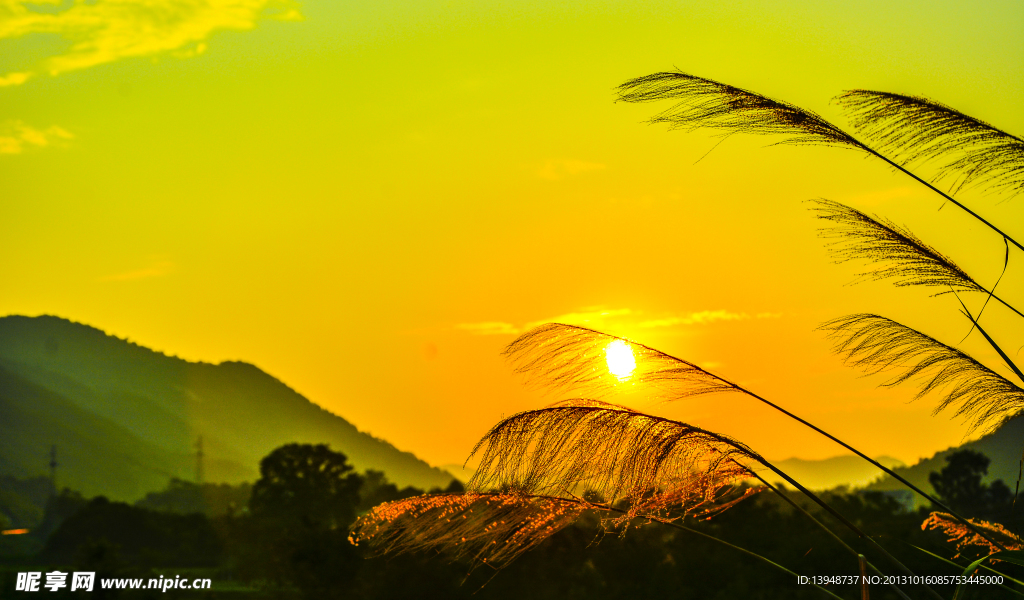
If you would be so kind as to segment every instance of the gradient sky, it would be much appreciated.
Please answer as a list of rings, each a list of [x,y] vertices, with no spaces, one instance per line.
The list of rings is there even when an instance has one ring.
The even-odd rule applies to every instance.
[[[910,403],[912,387],[883,390],[833,357],[816,326],[829,317],[877,311],[954,344],[968,332],[952,298],[880,283],[851,285],[858,265],[832,265],[802,200],[824,197],[890,216],[952,255],[987,285],[1002,267],[1003,243],[905,176],[847,150],[769,146],[773,139],[733,136],[716,148],[713,132],[685,133],[643,123],[659,106],[614,104],[613,87],[630,78],[676,67],[796,103],[844,125],[842,113],[828,100],[846,88],[866,88],[930,96],[1019,135],[1024,132],[1024,2],[1006,2],[608,2],[161,0],[0,1],[0,314],[59,315],[190,361],[250,361],[365,430],[436,464],[461,463],[476,440],[502,416],[556,400],[520,386],[498,353],[530,325],[558,319],[624,335],[710,368],[753,389],[873,455],[887,454],[908,462],[963,441],[967,428],[949,415],[930,416],[934,398]],[[825,458],[841,449],[747,399],[719,397],[634,406],[733,435],[771,458]],[[1024,201],[971,190],[960,197],[1013,235],[1024,238]],[[1024,299],[1024,257],[1017,256],[999,289],[1006,297]],[[994,309],[988,317],[1015,350],[1024,330]],[[962,346],[995,365],[973,334]]]

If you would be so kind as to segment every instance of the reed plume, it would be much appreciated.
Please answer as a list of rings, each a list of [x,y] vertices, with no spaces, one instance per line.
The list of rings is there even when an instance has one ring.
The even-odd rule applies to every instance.
[[[904,165],[939,160],[939,170],[931,180],[935,184],[951,178],[950,193],[954,193],[973,183],[1015,195],[1024,191],[1024,140],[943,104],[923,97],[866,90],[851,90],[837,97],[837,103],[848,111],[854,129],[875,144],[877,149],[890,154]]]
[[[943,396],[934,411],[935,414],[954,406],[955,415],[968,421],[971,432],[980,428],[989,433],[1005,420],[1019,414],[1024,408],[1024,390],[963,352],[945,345],[931,337],[887,318],[871,314],[854,314],[826,322],[821,327],[834,342],[834,351],[843,356],[847,364],[862,368],[870,374],[896,370],[896,376],[881,385],[889,387],[898,385],[913,379],[918,381],[919,390],[915,400],[933,392],[940,392]]]
[[[998,523],[993,523],[982,520],[971,519],[971,523],[977,528],[985,531],[989,535],[989,540],[961,524],[950,514],[939,512],[932,512],[921,525],[922,530],[939,530],[949,536],[947,541],[955,543],[957,548],[957,553],[954,558],[960,557],[968,549],[979,550],[986,555],[1005,550],[1024,550],[1024,540]],[[991,539],[998,540],[1001,547],[993,543]]]
[[[737,495],[735,485],[750,476],[749,469],[737,461],[766,463],[765,459],[736,440],[683,423],[644,414],[616,405],[586,400],[569,400],[541,409],[522,412],[505,419],[491,429],[474,448],[471,456],[482,450],[481,462],[467,487],[474,490],[511,489],[532,494],[566,495],[589,489],[613,505],[620,501],[629,502],[628,517],[674,514],[708,516],[721,511],[723,502],[730,506]]]
[[[851,136],[811,111],[743,89],[709,79],[675,71],[656,73],[630,80],[618,86],[618,100],[633,103],[656,101],[668,99],[678,101],[673,106],[650,119],[650,123],[667,123],[673,128],[693,130],[703,127],[720,130],[726,135],[741,133],[784,136],[780,144],[804,145],[811,144],[847,147],[862,149],[861,144]]]
[[[671,399],[723,391],[735,391],[734,385],[690,362],[671,356],[642,344],[583,327],[554,323],[549,323],[535,328],[523,334],[506,347],[503,353],[516,373],[524,375],[527,384],[557,392],[567,391],[575,395],[598,399],[624,389],[642,389],[652,396]],[[606,363],[606,349],[616,340],[626,344],[632,352],[636,367],[628,377],[620,378],[608,370]]]
[[[738,491],[734,484],[749,475],[761,479],[746,463],[756,463],[774,472],[831,514],[908,575],[914,573],[846,518],[779,468],[737,440],[683,423],[632,411],[624,407],[584,400],[572,400],[542,409],[520,413],[501,421],[475,446],[473,454],[484,448],[480,465],[468,485],[472,489],[507,487],[527,493],[573,494],[575,489],[590,489],[614,502],[621,499],[629,505],[622,512],[622,523],[638,517],[665,522],[684,516],[708,517],[726,509],[750,495],[751,489]]]
[[[912,172],[905,166],[910,156],[927,157],[932,150],[938,155],[954,150],[964,150],[965,155],[949,163],[943,173],[956,171],[964,175],[956,189],[972,180],[988,180],[993,186],[1019,191],[1024,171],[1021,140],[980,121],[933,102],[916,99],[917,104],[893,94],[885,100],[871,99],[876,92],[855,91],[840,97],[840,103],[853,109],[858,123],[886,147],[904,154],[904,161],[892,159],[814,113],[791,104],[719,82],[676,71],[656,73],[627,81],[618,87],[618,100],[633,103],[676,99],[676,104],[651,119],[651,123],[667,123],[673,128],[693,130],[703,127],[720,130],[725,135],[744,133],[785,136],[780,144],[816,144],[860,150],[891,165],[938,194],[1024,252],[1024,245],[953,197]],[[901,125],[885,125],[886,119],[899,114]],[[915,117],[909,117],[911,105],[917,107]],[[902,125],[911,129],[905,132],[899,130]]]
[[[573,522],[593,506],[581,499],[536,496],[515,492],[493,493],[468,493],[424,495],[378,505],[355,522],[350,531],[349,541],[355,544],[368,544],[379,554],[394,554],[418,550],[431,550],[448,555],[455,559],[469,559],[472,564],[482,563],[500,568]]]
[[[486,493],[467,492],[459,494],[426,495],[379,505],[357,520],[352,526],[349,539],[354,544],[365,544],[374,549],[377,555],[401,553],[418,550],[430,550],[453,557],[473,559],[470,569],[483,563],[499,570],[523,553],[547,539],[587,512],[623,515],[617,519],[601,519],[604,524],[619,524],[624,517],[624,511],[606,504],[592,503],[582,499],[523,494],[518,492]],[[760,555],[674,521],[654,518],[650,519],[728,547],[765,563],[793,577],[798,577],[796,573]],[[813,583],[814,587],[836,600],[843,600],[827,589]]]
[[[819,234],[822,238],[833,240],[826,245],[837,263],[859,260],[882,264],[857,276],[872,280],[895,279],[895,286],[930,286],[943,288],[937,295],[955,290],[988,293],[988,291],[974,280],[952,260],[920,239],[910,231],[886,219],[873,216],[831,200],[821,199],[811,201],[818,218],[833,224],[820,230]]]
[[[524,334],[508,345],[505,354],[518,372],[526,376],[528,383],[554,390],[569,390],[586,395],[605,396],[627,386],[631,389],[644,391],[649,397],[671,401],[699,394],[723,391],[739,392],[766,405],[822,435],[865,460],[942,509],[957,516],[953,510],[894,471],[844,441],[752,391],[711,373],[691,363],[635,342],[581,327],[561,324],[546,324]],[[602,350],[615,341],[628,345],[635,357],[636,367],[628,377],[622,379],[610,373]],[[812,499],[851,528],[857,529],[808,491]],[[799,489],[800,485],[768,463],[762,463]]]

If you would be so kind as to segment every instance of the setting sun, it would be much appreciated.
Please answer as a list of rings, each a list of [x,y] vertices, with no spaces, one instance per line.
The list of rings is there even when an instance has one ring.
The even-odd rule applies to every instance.
[[[621,380],[628,378],[636,368],[636,364],[631,346],[620,340],[613,340],[606,348],[606,358],[609,370],[614,375]]]

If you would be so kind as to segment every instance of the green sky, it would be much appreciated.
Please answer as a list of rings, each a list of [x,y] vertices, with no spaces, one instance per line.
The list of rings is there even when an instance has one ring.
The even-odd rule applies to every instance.
[[[845,125],[841,111],[828,100],[846,88],[867,88],[929,96],[1019,135],[1024,132],[1024,4],[1017,2],[631,2],[292,2],[260,0],[110,0],[29,3],[0,0],[0,314],[57,314],[188,360],[252,362],[360,427],[436,464],[461,462],[473,444],[500,417],[554,400],[522,387],[498,355],[528,325],[559,319],[624,335],[707,366],[756,390],[872,454],[887,454],[909,461],[960,442],[967,430],[959,420],[930,416],[933,399],[910,403],[912,388],[881,390],[830,355],[816,324],[850,312],[879,311],[954,344],[968,332],[951,297],[869,283],[851,286],[857,265],[832,265],[802,200],[825,197],[893,217],[959,260],[987,285],[1000,274],[1003,244],[903,175],[846,150],[769,146],[771,139],[732,137],[708,154],[719,140],[708,132],[687,133],[643,124],[659,107],[614,104],[613,87],[630,78],[674,67],[788,100]],[[635,406],[732,434],[772,458],[838,455],[840,449],[745,400],[709,398],[668,405]],[[1024,201],[968,189],[961,199],[1018,237],[1024,236]],[[989,317],[1015,351],[1024,329],[995,310]],[[1008,298],[1024,296],[1020,256],[999,287]],[[963,346],[995,365],[974,334]]]

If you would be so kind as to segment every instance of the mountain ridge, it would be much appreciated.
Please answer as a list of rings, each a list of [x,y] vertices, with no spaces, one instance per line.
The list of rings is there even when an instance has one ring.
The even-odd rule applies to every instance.
[[[0,367],[7,378],[0,381],[0,407],[24,412],[29,403],[24,397],[16,401],[5,386],[31,384],[23,388],[39,402],[54,406],[66,401],[84,413],[103,419],[106,428],[118,428],[155,447],[173,476],[191,480],[195,474],[195,442],[202,435],[205,471],[210,480],[238,483],[256,479],[258,461],[276,446],[290,442],[329,443],[333,449],[343,452],[357,468],[382,470],[396,483],[424,488],[446,486],[453,476],[379,438],[363,432],[342,417],[319,406],[257,366],[241,361],[226,361],[216,364],[179,358],[106,333],[92,326],[49,315],[30,317],[15,315],[0,317]],[[28,463],[40,464],[36,458],[0,456],[0,468],[13,469],[12,459],[28,470]],[[136,492],[125,489],[114,489],[106,494],[121,498]],[[50,430],[56,431],[58,425],[51,414]]]

